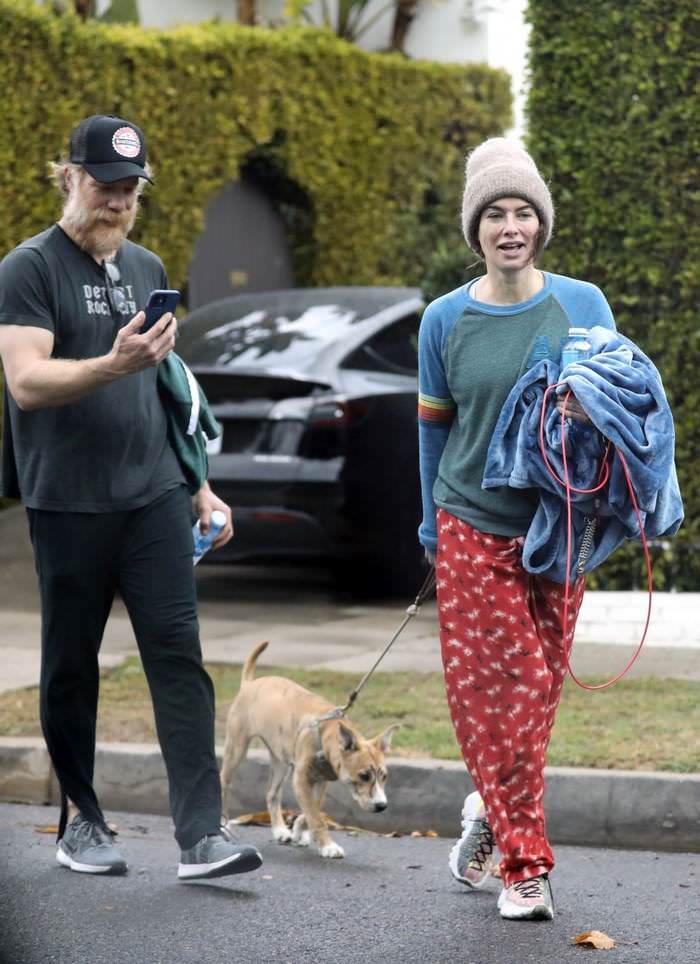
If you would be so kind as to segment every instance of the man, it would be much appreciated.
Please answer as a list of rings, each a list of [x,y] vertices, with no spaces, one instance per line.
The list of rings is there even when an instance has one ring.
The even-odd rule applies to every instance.
[[[12,250],[0,264],[0,348],[6,383],[2,489],[5,495],[21,499],[26,507],[39,580],[42,610],[42,660],[40,698],[42,728],[63,795],[73,801],[79,812],[66,829],[65,804],[58,835],[57,860],[63,866],[86,873],[124,873],[128,866],[113,841],[93,788],[99,647],[115,592],[119,591],[129,612],[151,691],[158,734],[168,774],[175,837],[182,851],[177,878],[184,880],[250,871],[262,864],[256,848],[236,846],[220,827],[220,787],[214,745],[214,691],[202,664],[192,560],[192,509],[206,532],[212,510],[223,510],[227,521],[213,548],[224,545],[233,535],[230,509],[204,484],[191,501],[180,465],[167,437],[166,417],[156,389],[156,368],[175,344],[176,320],[168,312],[143,334],[144,306],[152,289],[168,288],[163,264],[154,254],[126,239],[136,217],[143,181],[151,181],[143,134],[136,125],[118,117],[97,115],[83,120],[71,134],[69,160],[52,165],[54,178],[65,199],[61,221]]]

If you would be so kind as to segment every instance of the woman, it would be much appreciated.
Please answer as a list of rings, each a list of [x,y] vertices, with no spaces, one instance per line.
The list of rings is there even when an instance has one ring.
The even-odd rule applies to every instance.
[[[499,855],[503,888],[498,904],[502,917],[510,919],[552,919],[553,905],[548,875],[555,863],[545,830],[543,807],[545,755],[566,670],[563,650],[562,587],[524,571],[521,547],[537,505],[538,491],[506,487],[484,490],[481,485],[488,446],[503,403],[520,376],[543,357],[559,359],[561,345],[571,325],[615,327],[611,310],[601,291],[589,283],[540,271],[535,262],[549,241],[555,216],[550,194],[531,157],[515,142],[495,137],[475,148],[467,163],[462,220],[466,242],[485,264],[486,274],[430,303],[421,322],[419,349],[419,434],[424,517],[418,534],[430,560],[436,562],[440,638],[448,702],[458,742],[477,791],[466,798],[462,816],[464,832],[450,854],[450,868],[457,879],[476,889],[484,884]],[[569,648],[584,588],[581,578],[573,588],[566,644]],[[586,421],[582,408],[572,398],[566,413]]]

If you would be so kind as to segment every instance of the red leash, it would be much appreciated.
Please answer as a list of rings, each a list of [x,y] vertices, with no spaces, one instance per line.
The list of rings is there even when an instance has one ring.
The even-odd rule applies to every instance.
[[[566,491],[567,521],[566,578],[565,580],[563,620],[563,648],[569,674],[580,687],[587,690],[599,690],[607,688],[623,677],[629,670],[641,652],[650,623],[653,588],[652,563],[641,517],[626,461],[619,449],[608,440],[602,457],[598,484],[590,489],[576,488],[570,484],[565,442],[566,420],[566,406],[572,394],[571,390],[566,391],[561,418],[562,458],[564,480],[560,479],[547,459],[544,435],[544,427],[546,404],[549,392],[565,382],[560,382],[549,386],[543,395],[539,437],[541,453],[549,473]],[[584,683],[576,676],[571,667],[566,641],[570,595],[570,575],[572,555],[572,515],[571,492],[590,494],[601,491],[607,483],[610,473],[608,456],[611,446],[619,459],[625,476],[630,497],[639,527],[646,565],[648,590],[648,604],[646,622],[641,639],[633,655],[622,671],[605,683],[593,685]]]

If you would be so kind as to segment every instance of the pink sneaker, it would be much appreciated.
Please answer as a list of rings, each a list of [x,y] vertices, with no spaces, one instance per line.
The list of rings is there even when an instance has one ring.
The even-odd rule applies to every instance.
[[[502,890],[498,900],[498,907],[502,918],[514,920],[552,920],[554,915],[553,897],[547,873],[539,876],[517,882]]]

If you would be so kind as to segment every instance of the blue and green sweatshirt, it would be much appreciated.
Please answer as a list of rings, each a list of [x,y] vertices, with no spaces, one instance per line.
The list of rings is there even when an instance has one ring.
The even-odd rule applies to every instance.
[[[515,305],[496,306],[479,302],[470,295],[476,280],[433,301],[425,310],[419,331],[419,438],[423,517],[419,532],[420,543],[433,551],[437,546],[436,505],[481,531],[512,537],[526,535],[538,503],[538,490],[503,487],[485,490],[481,486],[489,443],[505,399],[522,374],[543,358],[557,360],[570,326],[615,328],[612,312],[601,290],[588,282],[544,272],[544,287],[531,298]]]

